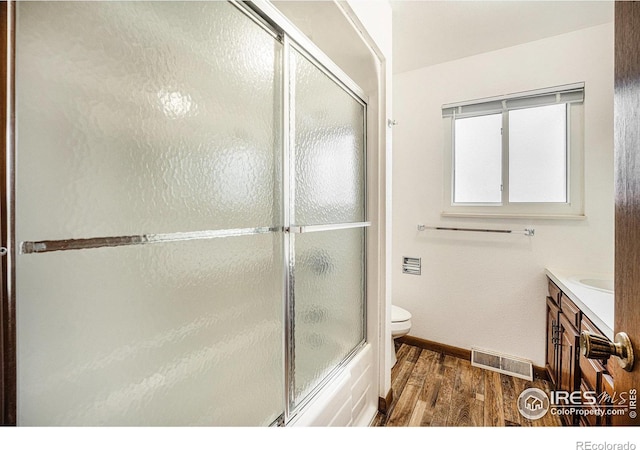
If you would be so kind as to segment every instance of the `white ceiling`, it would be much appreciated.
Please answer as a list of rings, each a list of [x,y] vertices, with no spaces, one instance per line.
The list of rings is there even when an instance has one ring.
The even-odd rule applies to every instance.
[[[500,1],[391,0],[393,15],[393,72],[397,73],[516,45],[606,23],[613,21],[613,1],[522,1],[518,0]]]

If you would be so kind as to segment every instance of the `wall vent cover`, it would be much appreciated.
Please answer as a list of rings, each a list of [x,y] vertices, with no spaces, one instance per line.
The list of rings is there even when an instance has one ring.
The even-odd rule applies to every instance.
[[[421,258],[413,257],[403,257],[402,271],[404,274],[421,275]]]
[[[511,356],[472,347],[471,352],[471,362],[472,366],[494,371],[505,374],[532,381],[533,379],[533,365],[531,361]]]

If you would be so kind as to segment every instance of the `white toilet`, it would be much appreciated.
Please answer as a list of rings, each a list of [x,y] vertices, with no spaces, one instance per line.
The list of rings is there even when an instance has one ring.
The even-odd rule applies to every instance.
[[[394,340],[409,333],[411,326],[411,320],[412,316],[410,312],[398,306],[392,305],[391,320],[391,333],[392,337],[391,344],[391,366],[393,367],[397,361],[395,350]]]

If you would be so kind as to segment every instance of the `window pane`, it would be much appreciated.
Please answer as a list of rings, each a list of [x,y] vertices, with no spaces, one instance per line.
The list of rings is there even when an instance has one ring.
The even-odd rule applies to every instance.
[[[509,111],[509,202],[567,202],[567,169],[566,124],[566,104],[548,106]]]
[[[495,114],[455,120],[454,177],[454,203],[501,203],[501,175],[502,167],[501,144],[501,136],[502,114]]]

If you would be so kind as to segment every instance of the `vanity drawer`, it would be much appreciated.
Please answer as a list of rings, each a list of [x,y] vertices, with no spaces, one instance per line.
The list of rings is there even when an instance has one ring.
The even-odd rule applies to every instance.
[[[589,390],[597,392],[599,395],[602,383],[602,376],[605,371],[605,368],[599,361],[586,358],[581,352],[579,361],[583,382],[588,386]]]
[[[573,325],[579,330],[581,326],[581,311],[566,295],[562,295],[560,307],[562,312]]]
[[[602,336],[604,336],[604,335],[591,321],[586,315],[583,315],[582,317],[580,330],[583,331],[588,331],[588,332]]]
[[[548,282],[548,288],[549,296],[555,301],[557,305],[560,305],[560,298],[561,292],[559,288],[549,279]]]
[[[590,333],[604,337],[605,337],[603,333],[584,315],[582,317],[580,331],[586,331]],[[602,365],[606,370],[607,361],[602,361]]]

